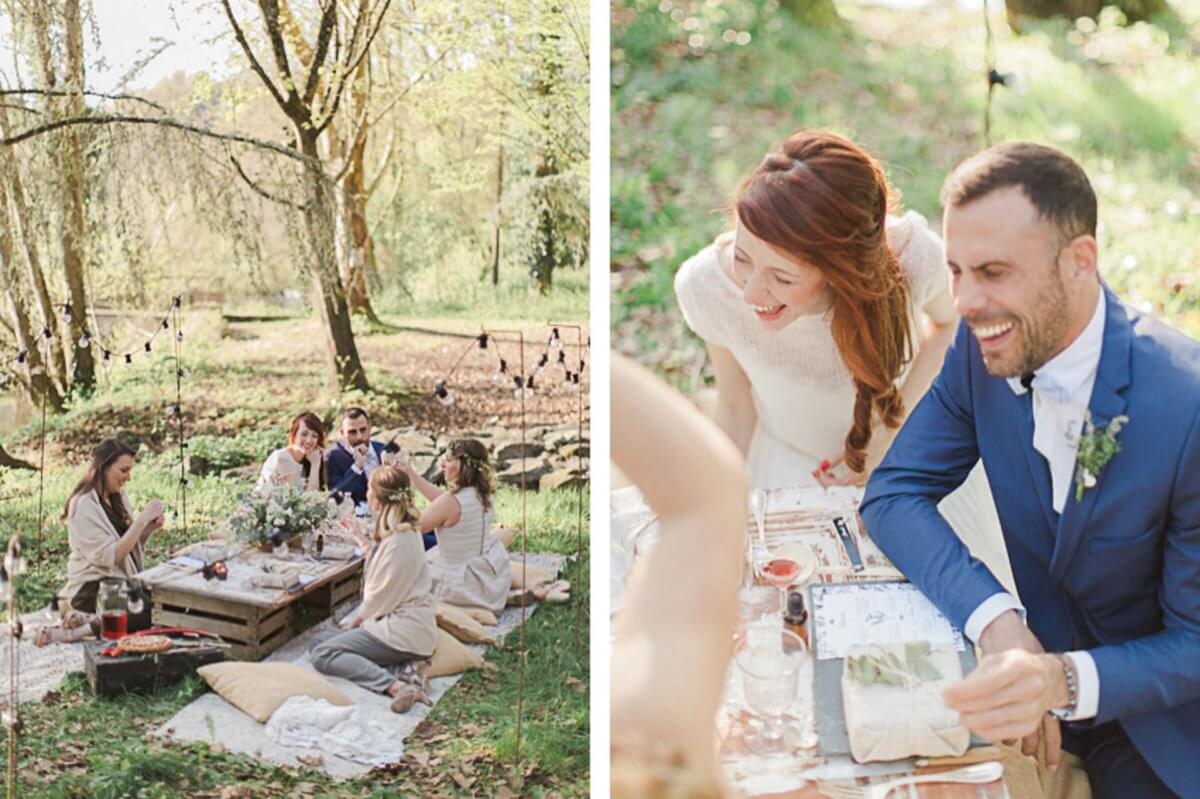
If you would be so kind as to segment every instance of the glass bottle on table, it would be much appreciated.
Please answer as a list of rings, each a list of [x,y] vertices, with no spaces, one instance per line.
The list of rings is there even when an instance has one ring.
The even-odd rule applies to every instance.
[[[102,638],[108,640],[118,640],[127,634],[128,619],[127,600],[127,589],[123,580],[113,579],[101,579],[97,596],[97,612],[100,618]]]

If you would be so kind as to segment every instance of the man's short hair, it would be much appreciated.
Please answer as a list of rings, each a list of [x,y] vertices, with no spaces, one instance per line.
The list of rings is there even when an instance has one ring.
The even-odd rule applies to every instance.
[[[1030,142],[1009,142],[994,146],[964,161],[947,178],[941,193],[943,208],[960,207],[1003,187],[1016,186],[1029,199],[1041,218],[1055,225],[1065,239],[1085,234],[1095,236],[1097,223],[1097,200],[1093,189],[1082,167],[1066,154],[1054,148]]]
[[[344,419],[356,420],[360,418],[366,418],[368,423],[370,423],[370,419],[368,413],[363,408],[356,406],[351,406],[343,411],[342,417]]]

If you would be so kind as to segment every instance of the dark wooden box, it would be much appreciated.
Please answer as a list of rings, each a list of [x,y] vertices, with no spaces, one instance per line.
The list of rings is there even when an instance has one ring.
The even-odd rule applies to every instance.
[[[163,686],[179,682],[187,676],[195,673],[198,667],[225,660],[225,654],[222,648],[210,647],[170,651],[163,653],[139,655],[124,654],[118,657],[101,656],[100,652],[114,642],[108,641],[84,643],[85,670],[88,682],[94,694],[108,697],[117,696],[126,692],[152,692]]]

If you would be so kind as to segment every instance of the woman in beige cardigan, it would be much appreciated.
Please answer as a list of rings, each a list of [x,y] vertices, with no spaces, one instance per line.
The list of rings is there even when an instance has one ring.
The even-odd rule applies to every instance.
[[[373,534],[374,543],[367,555],[362,602],[356,610],[339,625],[346,630],[316,644],[311,651],[312,664],[319,672],[348,679],[369,689],[393,697],[392,710],[403,714],[417,701],[427,702],[427,672],[437,633],[431,574],[426,562],[422,536],[411,523],[415,520],[410,482],[403,470],[393,466],[381,466],[372,473],[368,485],[367,501],[378,515]],[[394,677],[390,667],[413,663],[406,679]]]
[[[87,470],[65,503],[63,517],[67,521],[70,552],[67,567],[67,585],[60,594],[61,626],[41,628],[35,636],[35,644],[40,646],[53,642],[78,641],[98,632],[99,623],[95,614],[99,583],[104,579],[128,580],[142,570],[145,545],[150,536],[164,525],[164,510],[161,501],[153,500],[135,517],[132,506],[123,488],[130,478],[135,459],[133,449],[114,439],[107,439],[95,448]],[[129,615],[128,628],[130,632],[149,626],[148,611]]]

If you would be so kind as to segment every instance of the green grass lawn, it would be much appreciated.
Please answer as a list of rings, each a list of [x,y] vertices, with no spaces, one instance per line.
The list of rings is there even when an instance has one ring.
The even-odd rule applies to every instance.
[[[799,25],[773,0],[617,0],[613,10],[612,231],[614,346],[652,365],[686,390],[704,381],[702,347],[684,328],[675,309],[671,280],[681,262],[711,241],[727,224],[723,209],[742,177],[789,133],[801,127],[825,127],[851,137],[882,160],[907,209],[915,209],[939,225],[938,191],[947,172],[983,145],[984,27],[981,13],[943,2],[915,11],[898,11],[846,2],[837,5],[846,25],[836,30],[812,30]],[[1200,337],[1200,172],[1200,119],[1193,111],[1200,99],[1200,0],[1174,0],[1175,14],[1160,27],[1140,23],[1129,27],[1107,11],[1099,22],[1056,20],[1029,24],[1023,36],[1011,33],[999,8],[993,15],[1000,69],[1020,72],[1025,93],[997,89],[992,112],[992,140],[1031,139],[1057,146],[1082,162],[1099,194],[1102,274],[1126,300]]]
[[[584,491],[583,575],[577,575],[577,493],[565,491],[526,494],[529,551],[549,551],[571,556],[564,575],[573,582],[571,604],[540,608],[526,628],[526,666],[520,767],[515,766],[518,635],[487,653],[487,669],[467,675],[442,699],[411,741],[403,764],[360,779],[335,783],[317,770],[276,768],[221,750],[218,733],[216,745],[165,744],[146,735],[207,688],[196,680],[148,696],[106,700],[93,698],[81,678],[73,676],[43,702],[21,707],[25,726],[18,755],[22,797],[135,797],[218,796],[240,784],[250,792],[232,796],[492,796],[504,786],[514,796],[586,796],[589,790],[588,517]],[[328,414],[352,399],[375,409],[380,426],[432,422],[449,429],[477,429],[514,402],[499,399],[496,408],[431,409],[425,384],[455,358],[461,340],[392,333],[363,334],[360,345],[377,390],[368,397],[342,397],[325,383],[319,352],[312,347],[315,323],[308,319],[225,328],[214,314],[191,314],[184,411],[193,450],[225,467],[257,462],[283,443],[286,419],[305,406]],[[41,559],[37,555],[40,474],[18,471],[0,473],[0,524],[21,533],[31,563],[17,593],[22,612],[44,606],[63,584],[68,546],[60,517],[63,500],[81,474],[89,446],[120,429],[136,432],[145,443],[127,490],[137,508],[155,496],[178,509],[178,451],[165,409],[173,400],[173,365],[162,356],[117,368],[96,395],[49,419],[43,514],[46,521]],[[189,478],[187,532],[177,516],[148,542],[147,565],[158,563],[183,544],[205,539],[253,481],[205,475]],[[539,423],[574,426],[574,398],[539,399],[534,415]],[[6,449],[37,462],[37,419],[4,439]],[[521,492],[503,485],[496,496],[497,524],[517,525],[520,517]],[[472,329],[468,319],[429,318],[418,321],[436,329]],[[515,323],[541,335],[544,320],[516,319]]]

